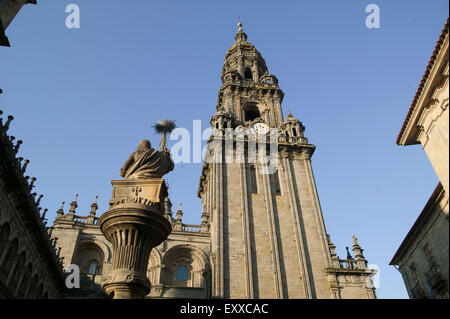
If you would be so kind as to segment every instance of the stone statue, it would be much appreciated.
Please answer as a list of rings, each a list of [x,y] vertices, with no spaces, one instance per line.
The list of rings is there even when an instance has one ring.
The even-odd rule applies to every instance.
[[[166,149],[161,152],[152,148],[149,140],[141,140],[136,151],[131,154],[120,170],[120,175],[126,180],[146,178],[160,178],[174,169],[174,163],[170,155],[170,151]]]

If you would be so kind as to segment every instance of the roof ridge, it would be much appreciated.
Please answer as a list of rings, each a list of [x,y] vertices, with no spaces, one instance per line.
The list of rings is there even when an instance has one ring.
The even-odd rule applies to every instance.
[[[437,56],[439,53],[446,36],[449,30],[449,17],[447,20],[437,42],[434,50],[432,56],[431,56],[418,88],[414,97],[411,105],[406,116],[403,124],[396,141],[396,145],[400,145],[400,140],[405,130],[411,116],[415,108],[417,102],[420,96],[433,66]]]

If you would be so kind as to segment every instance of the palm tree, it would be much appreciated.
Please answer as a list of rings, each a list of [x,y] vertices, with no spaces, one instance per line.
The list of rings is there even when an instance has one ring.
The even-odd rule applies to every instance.
[[[167,134],[169,134],[176,128],[175,121],[169,120],[167,118],[164,120],[157,121],[157,123],[153,126],[151,126],[155,129],[155,133],[162,135],[160,144],[160,148],[161,152],[166,150],[167,140]]]

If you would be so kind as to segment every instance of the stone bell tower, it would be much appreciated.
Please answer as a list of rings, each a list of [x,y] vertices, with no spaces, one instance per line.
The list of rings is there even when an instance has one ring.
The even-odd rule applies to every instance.
[[[209,219],[211,240],[212,296],[218,298],[375,298],[375,291],[369,278],[375,272],[367,269],[367,263],[361,251],[352,260],[340,260],[326,231],[311,165],[311,157],[315,149],[303,135],[305,129],[301,122],[289,113],[284,120],[281,105],[284,95],[278,84],[278,79],[269,73],[265,61],[253,45],[248,42],[240,22],[233,46],[226,52],[216,112],[210,120],[214,133],[209,142],[209,160],[203,165],[198,194],[202,201],[203,215]],[[261,154],[266,155],[269,144],[275,147],[275,156],[270,164],[276,170],[267,170],[269,163],[256,160]],[[251,141],[267,141],[267,146],[257,149],[250,147]],[[223,151],[227,138],[232,152]]]

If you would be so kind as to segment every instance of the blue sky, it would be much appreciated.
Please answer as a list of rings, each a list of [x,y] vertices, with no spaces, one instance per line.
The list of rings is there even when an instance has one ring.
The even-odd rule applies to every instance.
[[[32,160],[26,174],[38,177],[36,191],[44,194],[41,204],[49,209],[48,217],[51,222],[61,202],[66,201],[65,211],[76,193],[80,193],[78,214],[87,215],[95,194],[99,195],[99,214],[105,212],[111,195],[110,179],[119,179],[119,169],[142,138],[149,138],[156,147],[160,141],[149,126],[166,117],[191,130],[193,120],[201,120],[205,129],[215,110],[224,55],[234,41],[239,15],[249,38],[266,60],[270,72],[278,77],[280,87],[286,93],[283,106],[285,116],[288,109],[303,122],[309,141],[317,146],[312,162],[326,226],[340,256],[345,258],[345,247],[352,245],[352,233],[357,236],[369,262],[380,267],[380,287],[377,291],[379,298],[408,298],[400,274],[388,263],[439,181],[420,146],[400,147],[394,143],[448,14],[448,1],[233,1],[129,1],[125,6],[123,1],[41,1],[37,6],[26,5],[6,31],[13,47],[0,49],[0,110],[15,117],[9,133],[24,141],[19,155]],[[202,164],[181,163],[166,177],[175,211],[178,202],[182,202],[185,223],[200,223],[201,206],[196,194]],[[79,4],[81,12],[81,29],[67,29],[65,7],[71,3]],[[381,29],[367,29],[365,6],[377,3],[381,11]]]

